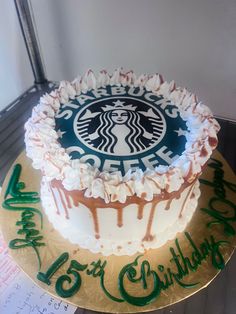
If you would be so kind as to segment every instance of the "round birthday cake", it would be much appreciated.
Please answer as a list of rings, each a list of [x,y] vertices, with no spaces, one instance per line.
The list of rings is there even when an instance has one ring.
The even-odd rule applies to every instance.
[[[27,156],[33,160],[33,167],[42,170],[41,199],[44,210],[53,226],[68,240],[95,253],[99,252],[105,255],[130,255],[161,246],[185,229],[197,206],[200,193],[198,179],[217,144],[217,134],[219,126],[208,107],[198,101],[195,95],[182,88],[177,87],[173,81],[168,83],[158,74],[136,76],[132,71],[125,73],[118,69],[111,75],[102,70],[96,77],[90,69],[83,77],[79,77],[72,82],[63,81],[57,89],[43,96],[33,110],[31,118],[27,121],[25,139]]]

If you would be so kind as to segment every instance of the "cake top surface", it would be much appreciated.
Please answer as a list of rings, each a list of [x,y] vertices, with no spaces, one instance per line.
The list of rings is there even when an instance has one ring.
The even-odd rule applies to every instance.
[[[169,165],[181,155],[185,148],[186,140],[185,134],[187,130],[186,122],[180,117],[180,113],[177,107],[172,104],[163,97],[146,90],[146,87],[122,86],[117,86],[107,85],[107,86],[87,91],[70,100],[65,104],[61,106],[59,111],[55,118],[56,124],[56,130],[59,135],[59,141],[62,147],[64,147],[72,159],[79,159],[83,162],[87,162],[101,171],[120,171],[123,177],[131,168],[133,170],[140,169],[144,171],[148,169],[154,170],[158,165]]]
[[[184,183],[190,184],[200,175],[203,167],[209,158],[213,150],[217,145],[217,134],[219,126],[208,107],[197,101],[196,96],[185,89],[176,87],[174,82],[165,82],[159,74],[136,76],[132,71],[125,73],[118,69],[111,76],[105,71],[101,71],[97,77],[90,69],[83,77],[79,77],[71,83],[66,81],[61,82],[59,88],[41,98],[39,104],[33,108],[32,116],[25,125],[25,132],[26,153],[33,161],[33,165],[36,169],[40,169],[47,180],[61,180],[65,188],[69,190],[84,190],[86,197],[100,197],[108,203],[116,201],[125,202],[128,196],[136,195],[149,201],[156,195],[178,191]]]

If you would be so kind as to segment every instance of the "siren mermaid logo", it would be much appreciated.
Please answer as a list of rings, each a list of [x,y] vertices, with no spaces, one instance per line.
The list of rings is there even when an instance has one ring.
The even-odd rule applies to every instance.
[[[144,101],[141,101],[131,97],[123,97],[115,98],[99,100],[95,101],[84,107],[76,116],[74,122],[74,132],[78,139],[85,145],[96,151],[110,155],[123,156],[128,156],[149,150],[151,148],[161,141],[166,131],[166,122],[161,112],[156,108]]]
[[[181,118],[177,107],[163,97],[157,95],[142,88],[118,86],[108,86],[105,88],[100,88],[83,93],[67,103],[62,105],[56,119],[56,127],[59,141],[71,158],[71,159],[78,160],[83,163],[87,163],[102,171],[118,171],[123,175],[130,170],[140,169],[144,171],[147,169],[154,169],[159,165],[169,165],[178,158],[185,148],[187,127],[185,121]]]

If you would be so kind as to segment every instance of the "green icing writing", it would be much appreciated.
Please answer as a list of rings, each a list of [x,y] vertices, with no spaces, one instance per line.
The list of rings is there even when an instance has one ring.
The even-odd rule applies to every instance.
[[[141,265],[141,274],[138,278],[137,276],[137,272],[134,266],[138,266],[138,259],[142,256],[138,256],[133,262],[128,264],[124,266],[120,272],[119,276],[118,281],[119,290],[123,298],[129,303],[138,306],[143,306],[148,304],[155,300],[160,293],[161,290],[160,279],[156,272],[150,269],[150,265],[148,261],[143,261]],[[124,281],[125,277],[126,276],[133,283],[141,282],[142,283],[143,289],[147,289],[147,286],[146,277],[152,276],[153,280],[153,288],[152,292],[148,295],[143,297],[139,297],[132,295],[126,290]]]
[[[40,201],[40,200],[38,197],[38,193],[36,192],[25,192],[19,191],[25,188],[25,184],[23,182],[19,182],[20,176],[22,169],[21,165],[20,164],[16,164],[13,169],[13,172],[10,178],[4,197],[6,199],[9,194],[14,197],[28,197],[35,198],[32,202],[32,203],[36,203]]]
[[[230,190],[235,193],[236,191],[236,184],[225,180],[224,175],[223,165],[218,159],[211,158],[212,162],[207,166],[214,169],[214,176],[213,181],[209,181],[204,179],[200,179],[200,182],[213,188],[215,195],[209,200],[208,204],[208,208],[202,208],[200,209],[214,219],[206,225],[211,228],[214,225],[223,225],[225,234],[228,236],[235,236],[235,229],[231,223],[236,221],[236,205],[227,198],[226,188]],[[222,208],[226,208],[223,211]]]
[[[221,246],[230,245],[229,241],[221,240],[217,241],[212,235],[204,239],[198,246],[194,241],[189,232],[184,233],[189,246],[192,250],[190,255],[186,257],[177,237],[175,241],[175,246],[169,248],[171,256],[170,260],[171,266],[166,268],[164,265],[157,264],[156,268],[152,268],[149,262],[146,260],[141,261],[142,255],[136,257],[134,261],[124,266],[119,273],[118,278],[118,288],[121,298],[113,295],[109,292],[105,285],[105,278],[107,261],[98,260],[93,262],[89,265],[83,265],[73,259],[67,271],[67,275],[63,275],[58,278],[55,285],[56,291],[61,297],[70,297],[79,291],[82,283],[80,272],[86,270],[85,274],[96,278],[100,278],[100,286],[106,296],[115,302],[127,302],[136,306],[144,306],[152,302],[157,299],[161,292],[168,289],[175,284],[185,288],[193,288],[200,284],[197,282],[190,283],[185,281],[189,274],[197,271],[201,264],[209,258],[211,258],[212,265],[219,270],[224,268],[225,264],[224,258],[221,252]],[[236,193],[236,185],[223,179],[224,175],[223,166],[221,162],[212,158],[213,163],[211,163],[207,166],[214,169],[214,178],[213,182],[202,179],[200,183],[213,187],[215,195],[208,201],[208,208],[201,208],[204,212],[211,216],[214,220],[207,224],[211,227],[216,224],[220,224],[224,226],[224,232],[228,235],[235,235],[235,230],[230,222],[236,221],[236,207],[226,196],[226,188]],[[69,259],[68,253],[63,253],[49,268],[45,274],[38,273],[37,279],[51,285],[50,277]],[[134,295],[130,291],[144,291],[140,296]],[[64,283],[72,284],[71,288],[64,289]],[[74,283],[72,283],[72,279],[69,275],[74,275]],[[222,205],[227,208],[222,210]],[[135,289],[133,285],[138,285]]]
[[[41,201],[37,192],[22,192],[21,190],[25,188],[25,184],[23,182],[19,182],[21,172],[22,168],[20,164],[16,164],[13,169],[13,171],[8,183],[5,194],[4,195],[4,201],[2,205],[5,209],[9,210],[18,211],[29,211],[37,213],[40,217],[41,221],[41,229],[42,227],[42,213],[37,209],[32,207],[20,206],[14,206],[17,205],[26,205],[31,204],[38,203]],[[13,196],[11,198],[7,198],[8,196],[9,195]]]
[[[107,289],[105,285],[105,268],[107,264],[107,260],[102,263],[100,259],[99,260],[90,264],[91,268],[92,269],[87,269],[87,275],[92,275],[94,278],[99,277],[100,277],[100,285],[103,291],[107,297],[116,302],[124,302],[124,300],[120,298],[118,298],[112,295]]]
[[[212,263],[215,268],[218,269],[223,269],[225,265],[225,263],[222,255],[220,251],[220,246],[227,245],[231,244],[227,241],[223,241],[221,240],[217,242],[216,243],[214,238],[211,234],[210,238],[210,242],[207,238],[203,240],[205,241],[200,244],[199,250],[190,236],[189,233],[185,232],[185,235],[187,239],[188,239],[190,244],[194,250],[192,253],[192,259],[193,263],[195,263],[197,270],[197,265],[200,265],[202,261],[206,260],[207,257],[211,254]]]
[[[224,259],[221,251],[221,247],[230,243],[227,241],[216,241],[212,235],[197,246],[189,233],[185,232],[185,236],[189,243],[188,244],[192,249],[190,256],[185,256],[178,239],[175,240],[175,246],[169,248],[171,256],[170,261],[172,266],[167,268],[163,265],[158,265],[153,270],[150,264],[146,259],[139,264],[142,255],[137,256],[134,261],[124,266],[119,273],[118,278],[118,287],[121,297],[117,297],[111,294],[105,285],[105,280],[107,261],[98,260],[91,262],[90,266],[81,264],[75,260],[72,260],[66,274],[61,276],[56,280],[55,288],[58,295],[65,298],[70,297],[79,291],[82,283],[82,279],[80,273],[86,270],[85,274],[94,278],[100,278],[100,286],[106,296],[115,302],[127,302],[136,306],[144,306],[156,300],[161,292],[176,284],[184,288],[195,288],[200,282],[188,283],[184,282],[184,278],[188,276],[191,272],[195,272],[203,262],[209,257],[211,257],[212,265],[217,269],[222,269],[225,265]],[[37,278],[41,281],[49,285],[51,284],[50,279],[69,258],[69,253],[63,253],[57,259],[48,269],[45,273],[39,272]],[[138,290],[129,287],[136,284],[139,290],[144,292],[144,296],[137,296],[128,291]],[[65,282],[73,285],[69,288],[64,287]],[[145,293],[148,289],[148,286],[152,286],[151,292]],[[69,275],[73,275],[74,279],[72,284],[72,279]],[[130,284],[126,285],[128,281]]]
[[[87,273],[88,275],[92,275],[94,278],[100,276],[104,273],[104,271],[105,267],[107,263],[105,260],[102,264],[102,262],[99,258],[99,260],[95,262],[94,260],[91,264],[90,263],[91,269],[87,269]]]
[[[50,279],[63,264],[66,263],[69,258],[69,254],[66,252],[62,254],[53,262],[53,263],[48,269],[45,273],[39,272],[37,275],[37,279],[47,284],[48,285],[52,284],[51,283]]]
[[[195,286],[200,283],[192,283],[188,284],[183,282],[182,279],[186,276],[191,272],[195,272],[199,267],[203,261],[205,261],[208,256],[211,256],[213,266],[217,269],[222,269],[225,265],[223,256],[220,250],[221,246],[230,244],[228,241],[220,241],[216,242],[213,236],[210,236],[210,239],[206,239],[200,244],[199,249],[193,240],[188,232],[185,232],[184,234],[193,250],[192,249],[191,257],[184,256],[183,252],[179,244],[178,238],[175,240],[176,248],[171,247],[170,250],[172,257],[170,261],[176,266],[177,272],[172,271],[169,267],[167,270],[170,280],[167,282],[173,282],[173,279],[181,286],[185,288],[191,288]]]
[[[71,278],[67,275],[63,275],[58,278],[55,286],[57,294],[62,297],[67,298],[72,296],[77,292],[79,291],[81,284],[81,277],[79,273],[79,271],[82,271],[86,269],[88,264],[84,265],[81,264],[75,260],[72,260],[70,266],[67,271],[67,274],[70,274],[74,276],[74,283],[71,287],[67,289],[63,288],[64,283],[67,282],[68,282],[70,285],[72,281]]]
[[[39,233],[38,229],[35,229],[36,225],[33,221],[34,215],[37,214],[40,216],[41,226],[42,229],[42,214],[37,208],[25,206],[31,204],[39,203],[40,199],[37,192],[22,192],[21,190],[25,189],[25,184],[19,181],[22,168],[20,164],[16,164],[13,169],[13,171],[8,183],[4,197],[4,201],[2,205],[4,209],[15,211],[21,211],[21,220],[17,221],[16,225],[20,227],[17,233],[24,236],[24,239],[20,238],[17,238],[9,242],[9,247],[12,249],[17,249],[22,248],[29,247],[33,248],[36,254],[38,260],[39,270],[41,266],[41,261],[39,253],[37,248],[46,245],[42,241],[43,237]],[[12,197],[8,198],[9,194]]]
[[[124,299],[118,298],[114,296],[109,292],[105,286],[104,282],[105,272],[103,272],[100,277],[100,285],[102,289],[106,296],[112,300],[113,301],[118,302],[120,303],[125,301]]]
[[[122,296],[127,302],[137,306],[143,306],[148,304],[157,298],[162,290],[166,290],[175,283],[184,288],[195,288],[200,282],[188,283],[184,282],[183,278],[188,276],[192,272],[194,272],[198,269],[202,262],[206,260],[208,256],[211,256],[213,266],[218,269],[222,269],[225,265],[224,259],[220,250],[223,245],[228,245],[229,241],[215,241],[214,237],[210,235],[210,239],[205,239],[198,248],[189,233],[185,232],[185,236],[188,241],[191,248],[193,249],[190,257],[184,255],[178,239],[175,240],[175,247],[170,247],[170,252],[172,257],[170,261],[173,265],[173,267],[165,269],[163,265],[157,265],[157,271],[151,269],[149,262],[145,259],[138,267],[138,261],[141,256],[139,256],[131,263],[124,266],[119,275],[119,290]],[[144,291],[147,289],[147,281],[148,277],[151,277],[153,281],[153,288],[150,294],[142,297],[132,296],[125,287],[125,283],[124,278],[126,277],[132,284],[141,283]],[[141,268],[138,276],[137,271],[135,267]]]
[[[81,277],[79,272],[83,271],[87,269],[86,274],[95,278],[100,276],[100,284],[102,289],[106,295],[108,297],[114,301],[119,302],[124,302],[124,300],[116,297],[111,294],[107,289],[104,282],[105,268],[108,261],[101,262],[100,258],[98,261],[94,261],[90,264],[89,269],[87,264],[83,265],[76,261],[77,260],[72,260],[70,266],[67,271],[67,274],[72,274],[74,277],[74,284],[70,288],[66,289],[63,286],[65,282],[71,284],[72,282],[71,278],[67,275],[63,275],[58,278],[55,285],[55,288],[58,295],[64,298],[72,297],[76,292],[78,292],[82,283]],[[38,272],[37,279],[48,285],[52,285],[50,279],[59,269],[63,264],[67,262],[69,258],[69,253],[65,252],[58,257],[52,264],[45,273]]]

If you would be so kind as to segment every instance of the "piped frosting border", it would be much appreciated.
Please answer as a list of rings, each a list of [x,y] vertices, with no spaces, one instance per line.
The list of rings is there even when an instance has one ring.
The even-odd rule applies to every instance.
[[[214,118],[209,108],[197,100],[196,96],[184,88],[176,87],[174,80],[169,83],[164,81],[160,74],[136,76],[132,71],[125,73],[118,68],[111,76],[104,70],[96,77],[90,69],[85,75],[77,78],[72,82],[62,81],[59,88],[40,98],[39,104],[33,108],[32,115],[25,125],[25,140],[27,156],[32,159],[34,169],[40,169],[47,180],[61,180],[65,188],[69,190],[84,190],[86,197],[102,198],[106,203],[118,201],[124,204],[128,196],[136,195],[150,202],[156,195],[178,191],[184,183],[191,183],[200,175],[204,166],[218,143],[217,134],[220,128],[218,123]],[[55,129],[55,118],[61,106],[77,96],[90,90],[106,86],[107,85],[128,86],[143,87],[157,95],[161,95],[179,108],[180,115],[186,122],[188,130],[186,135],[187,140],[183,154],[169,166],[158,166],[153,170],[147,169],[143,171],[139,169],[133,172],[129,171],[123,177],[119,171],[110,173],[105,171],[101,172],[89,164],[76,160],[72,160],[67,152],[60,144],[58,140],[59,137]]]

